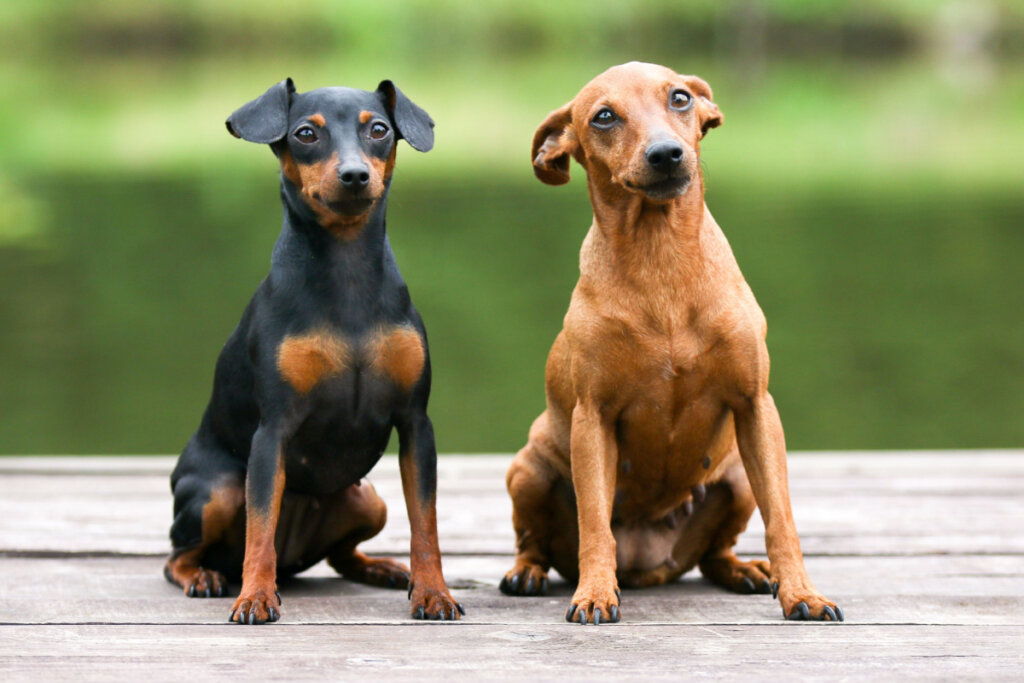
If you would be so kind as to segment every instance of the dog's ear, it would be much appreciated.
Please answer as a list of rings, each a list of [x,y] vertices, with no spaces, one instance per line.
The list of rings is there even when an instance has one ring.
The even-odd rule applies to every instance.
[[[685,80],[696,98],[696,109],[699,117],[702,137],[711,129],[720,126],[723,122],[724,116],[714,102],[711,88],[707,82],[696,76],[684,76]]]
[[[410,100],[388,79],[380,82],[377,90],[389,112],[399,138],[404,139],[415,149],[422,152],[426,152],[433,148],[434,140],[434,122],[428,114]]]
[[[252,142],[268,144],[274,143],[284,138],[287,133],[290,101],[295,88],[291,78],[287,78],[268,89],[263,95],[241,107],[228,117],[226,124],[228,131],[236,137]]]
[[[531,152],[531,157],[535,175],[543,182],[552,185],[561,185],[570,181],[569,171],[571,158],[578,149],[578,142],[574,133],[571,129],[571,102],[552,112],[540,125],[533,136]]]
[[[724,120],[724,116],[714,102],[712,90],[708,83],[699,77],[690,75],[684,77],[688,85],[696,98],[696,107],[700,122],[702,137],[712,128],[720,126]]]

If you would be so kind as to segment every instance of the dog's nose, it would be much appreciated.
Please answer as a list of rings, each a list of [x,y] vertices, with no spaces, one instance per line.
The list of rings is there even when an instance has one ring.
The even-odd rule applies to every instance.
[[[646,159],[651,166],[657,170],[664,172],[670,172],[679,166],[683,158],[684,151],[680,143],[674,140],[665,140],[650,144],[645,151]]]
[[[338,177],[345,189],[352,191],[358,191],[364,189],[368,184],[370,176],[367,167],[363,165],[348,165],[338,169]]]

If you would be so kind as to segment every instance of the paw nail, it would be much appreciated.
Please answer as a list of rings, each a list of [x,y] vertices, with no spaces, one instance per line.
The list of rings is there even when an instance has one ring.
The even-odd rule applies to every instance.
[[[837,615],[829,605],[825,605],[823,609],[823,616],[828,616],[829,620],[834,622],[837,621]]]
[[[585,609],[580,609],[578,612],[578,622],[582,625],[587,624],[587,614]]]
[[[533,576],[531,575],[528,580],[524,588],[524,594],[532,594],[535,585],[535,581]]]
[[[195,597],[196,595],[196,589],[194,584],[189,587],[188,594],[187,592],[188,597]]]
[[[593,620],[594,625],[600,625],[601,621],[601,609],[597,607],[594,611],[594,615]]]
[[[794,606],[787,618],[789,620],[807,620],[809,617],[809,609],[805,602],[801,601]]]
[[[706,494],[706,490],[704,484],[699,484],[691,488],[691,493],[695,502],[700,504],[705,498]]]
[[[610,608],[611,623],[618,623],[620,619],[618,607],[613,605]]]
[[[210,598],[211,596],[211,589],[209,588],[208,587],[205,591],[205,596],[206,598]]]
[[[772,588],[770,583],[767,579],[763,579],[761,583],[759,592],[765,594],[772,593]]]
[[[754,584],[752,580],[748,577],[744,577],[742,584],[743,589],[747,593],[754,593],[756,589]]]
[[[279,606],[283,604],[283,602],[280,593],[277,591],[275,591],[275,595],[277,599]]]
[[[844,614],[841,608],[837,605],[835,608],[835,611],[840,622],[844,621]]]
[[[426,618],[425,609],[422,605],[415,610],[413,614],[413,618],[422,620]]]
[[[570,623],[574,621],[574,616],[576,612],[577,608],[577,604],[571,604],[566,613],[565,617],[566,621]]]
[[[777,581],[772,584],[771,589],[773,599],[777,599],[779,588],[779,581],[778,583]]]
[[[614,593],[621,604],[622,595],[620,590],[619,589],[615,589]]]
[[[546,595],[548,591],[549,585],[549,581],[547,577],[541,579],[539,595]]]
[[[466,612],[462,605],[458,603],[456,603],[456,607],[461,615],[464,616],[466,615]]]

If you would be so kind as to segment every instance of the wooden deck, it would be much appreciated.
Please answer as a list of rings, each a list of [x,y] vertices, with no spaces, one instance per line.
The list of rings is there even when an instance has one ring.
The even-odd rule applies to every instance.
[[[792,500],[810,575],[820,589],[844,607],[846,624],[783,622],[778,603],[766,596],[734,596],[708,585],[695,571],[673,586],[624,592],[622,624],[582,627],[561,621],[572,588],[556,579],[549,596],[513,599],[501,595],[496,584],[512,560],[513,538],[503,476],[510,456],[444,456],[439,464],[439,523],[445,575],[469,615],[459,624],[412,622],[404,593],[344,582],[322,564],[282,586],[284,621],[253,629],[226,624],[232,599],[187,599],[161,577],[171,506],[168,478],[173,458],[0,458],[0,676],[4,681],[86,679],[205,680],[215,678],[258,680],[445,678],[463,675],[510,679],[678,679],[691,677],[822,678],[1023,678],[1024,669],[1024,450],[896,453],[806,453],[790,455]],[[407,559],[409,534],[394,457],[387,457],[370,476],[389,505],[390,520],[383,534],[364,545],[368,551]],[[757,518],[740,541],[740,555],[763,555],[763,528]]]

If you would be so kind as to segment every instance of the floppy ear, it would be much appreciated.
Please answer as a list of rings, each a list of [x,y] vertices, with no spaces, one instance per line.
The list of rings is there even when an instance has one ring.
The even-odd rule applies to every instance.
[[[713,101],[712,91],[707,82],[696,76],[685,76],[686,81],[697,99],[697,111],[700,119],[702,138],[711,129],[720,126],[723,122],[724,116]]]
[[[571,102],[552,112],[537,129],[533,137],[531,155],[535,175],[543,182],[552,185],[560,185],[570,181],[569,169],[571,158],[578,148],[578,142],[574,134],[569,128],[571,121]]]
[[[377,91],[382,98],[390,114],[399,138],[404,139],[415,149],[422,152],[426,152],[432,149],[434,141],[434,122],[428,114],[410,100],[389,80],[380,81]]]
[[[258,98],[242,106],[229,116],[226,122],[227,129],[234,136],[252,142],[269,144],[281,140],[287,133],[288,117],[291,95],[296,91],[291,78],[287,78],[273,86]]]

